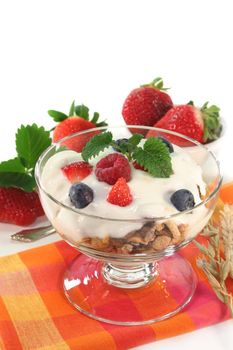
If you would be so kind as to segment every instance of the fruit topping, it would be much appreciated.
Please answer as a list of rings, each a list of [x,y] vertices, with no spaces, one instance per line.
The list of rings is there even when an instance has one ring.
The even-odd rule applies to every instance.
[[[169,151],[169,153],[173,153],[174,151],[173,145],[170,143],[172,142],[170,142],[164,137],[159,136],[158,138],[163,141],[164,144],[168,147]]]
[[[89,163],[81,161],[77,162],[75,162],[67,165],[62,168],[62,171],[71,183],[79,182],[89,175],[92,171],[92,167]]]
[[[96,135],[87,143],[82,152],[82,157],[86,162],[93,157],[96,157],[102,151],[111,146],[117,148],[124,156],[118,153],[116,153],[106,157],[98,162],[95,172],[99,181],[104,181],[110,184],[114,184],[118,178],[122,176],[129,182],[130,176],[130,167],[129,162],[135,162],[152,176],[154,177],[165,178],[169,177],[173,172],[171,158],[167,145],[165,145],[164,141],[156,137],[150,137],[142,143],[140,142],[144,137],[140,134],[135,134],[129,138],[127,143],[125,142],[120,144],[113,140],[113,136],[111,132],[105,132],[100,135]],[[124,161],[124,165],[114,162],[118,157]],[[121,168],[124,167],[123,173],[121,173]]]
[[[111,185],[114,185],[119,178],[122,177],[127,181],[129,181],[131,177],[131,170],[130,165],[128,161],[123,155],[116,153],[112,153],[101,159],[96,165],[95,174],[96,176],[99,181],[103,181]]]
[[[94,197],[94,193],[92,189],[87,185],[83,183],[79,182],[81,183],[76,183],[72,185],[69,192],[69,196],[72,203],[75,207],[80,209],[84,208],[90,204],[93,201]]]
[[[127,125],[141,125],[152,126],[162,117],[163,117],[168,110],[174,106],[170,97],[167,93],[161,90],[167,90],[163,86],[163,80],[160,78],[156,78],[150,83],[137,88],[130,92],[123,105],[122,114],[125,121]],[[138,130],[130,130],[134,132]]]
[[[127,183],[126,182],[125,178],[121,177],[120,177],[110,191],[108,195],[107,200],[109,203],[123,207],[124,207],[130,204],[131,203],[133,199],[131,194],[130,189]]]
[[[133,163],[133,167],[138,170],[142,170],[144,171],[146,170],[135,161]]]
[[[193,194],[188,190],[186,189],[180,189],[173,193],[170,199],[172,204],[174,205],[177,210],[182,211],[189,209],[191,209],[194,207],[195,203]]]

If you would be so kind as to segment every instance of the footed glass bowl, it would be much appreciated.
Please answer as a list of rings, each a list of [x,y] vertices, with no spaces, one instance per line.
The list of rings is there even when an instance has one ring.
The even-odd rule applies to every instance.
[[[161,129],[146,127],[125,126],[121,127],[105,127],[97,128],[78,133],[63,139],[49,147],[41,156],[36,167],[36,178],[43,207],[46,214],[51,223],[64,240],[83,254],[78,254],[65,273],[63,282],[65,294],[70,303],[82,313],[95,319],[113,324],[126,325],[148,324],[165,319],[177,313],[191,300],[196,288],[196,276],[190,264],[177,251],[192,241],[208,222],[214,210],[222,180],[218,163],[213,154],[206,148],[197,142],[182,135]],[[44,167],[54,154],[58,152],[65,152],[69,149],[79,151],[92,136],[107,130],[111,131],[115,139],[131,137],[131,132],[141,133],[145,136],[150,130],[150,136],[162,136],[178,145],[182,145],[185,141],[189,141],[185,150],[201,168],[203,179],[206,185],[206,194],[199,203],[191,209],[160,217],[156,216],[156,207],[153,217],[140,217],[136,219],[117,217],[111,217],[111,210],[104,216],[85,214],[82,209],[75,209],[69,202],[51,195],[48,184],[45,186],[42,180]],[[187,177],[193,176],[184,168]],[[49,185],[55,186],[53,178]],[[170,181],[171,177],[165,180]]]

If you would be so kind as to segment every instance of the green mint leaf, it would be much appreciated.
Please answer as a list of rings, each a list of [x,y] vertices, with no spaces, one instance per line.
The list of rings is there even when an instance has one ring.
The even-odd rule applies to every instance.
[[[96,156],[102,151],[110,146],[112,141],[112,137],[113,137],[111,132],[106,132],[93,136],[91,140],[87,143],[82,151],[82,158],[85,160],[83,161],[87,161],[91,158]]]
[[[37,161],[42,152],[51,144],[51,139],[48,132],[43,127],[39,127],[35,124],[31,125],[26,126],[22,125],[17,131],[16,136],[16,148],[18,155],[22,162],[28,170],[34,168]]]
[[[5,172],[23,173],[25,173],[25,169],[19,158],[15,158],[7,161],[4,161],[0,163],[0,173]]]
[[[122,139],[118,140],[118,142],[113,141],[113,147],[117,150],[124,154],[128,159],[130,162],[132,159],[132,154],[135,150],[137,146],[144,137],[143,135],[139,134],[135,134],[128,139]]]
[[[60,122],[68,118],[69,117],[65,114],[61,112],[54,110],[49,110],[48,113],[53,119],[56,122]]]
[[[78,105],[75,107],[75,111],[76,115],[86,120],[89,120],[89,108],[86,106],[82,104],[83,105]]]
[[[36,186],[35,178],[27,174],[18,172],[12,172],[8,171],[10,172],[0,172],[0,187],[16,187],[28,192],[30,192],[34,190]]]
[[[128,139],[128,143],[132,145],[133,146],[137,146],[144,137],[142,134],[138,134],[136,133]]]
[[[137,163],[146,169],[152,176],[162,178],[167,178],[172,174],[172,170],[171,157],[169,153],[168,147],[159,139],[154,137],[149,137],[145,143],[143,148],[139,147],[135,150],[133,154],[133,158],[137,161]]]
[[[75,108],[75,100],[74,100],[71,105],[69,112],[69,116],[75,116],[76,115]]]

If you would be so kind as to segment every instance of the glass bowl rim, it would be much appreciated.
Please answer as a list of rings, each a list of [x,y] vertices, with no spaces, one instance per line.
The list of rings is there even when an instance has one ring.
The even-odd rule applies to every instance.
[[[212,199],[219,190],[221,186],[223,179],[220,169],[219,162],[213,152],[209,150],[206,146],[191,138],[185,135],[172,131],[161,128],[139,125],[119,125],[113,126],[105,126],[88,129],[83,131],[72,134],[61,139],[57,142],[53,142],[40,156],[36,164],[35,171],[35,177],[38,188],[50,199],[58,205],[77,214],[96,219],[103,220],[119,222],[135,222],[133,223],[149,222],[153,220],[159,221],[172,219],[185,214],[189,213],[206,204]],[[120,219],[116,218],[106,217],[95,215],[85,213],[73,207],[71,207],[61,202],[55,198],[49,193],[45,189],[42,185],[40,179],[40,170],[41,164],[44,158],[49,151],[53,148],[67,140],[80,135],[86,134],[90,132],[109,129],[118,129],[123,128],[127,129],[132,128],[137,129],[152,130],[167,133],[187,140],[206,151],[212,157],[215,162],[217,166],[219,178],[218,182],[215,187],[207,197],[199,203],[192,208],[183,211],[168,215],[160,217],[156,217],[133,219]],[[187,148],[194,147],[192,146],[188,146]]]

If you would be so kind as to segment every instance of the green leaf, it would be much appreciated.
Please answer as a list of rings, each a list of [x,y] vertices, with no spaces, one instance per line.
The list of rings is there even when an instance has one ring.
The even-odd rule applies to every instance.
[[[138,134],[136,133],[128,139],[128,143],[129,143],[133,146],[137,146],[144,137],[142,134]]]
[[[148,84],[141,85],[141,87],[151,87],[161,90],[161,91],[165,91],[169,89],[170,88],[164,88],[163,81],[164,80],[160,77],[157,77]]]
[[[93,124],[97,124],[97,122],[99,118],[99,113],[98,112],[94,112],[93,117],[91,121]]]
[[[75,107],[75,111],[76,115],[86,120],[89,120],[89,108],[86,106],[82,104],[83,105],[78,105]]]
[[[38,159],[41,154],[51,143],[51,139],[48,132],[43,127],[39,127],[35,124],[31,125],[26,126],[22,125],[17,131],[16,138],[16,148],[19,158],[22,159],[23,163],[27,169],[33,169]]]
[[[53,119],[56,122],[60,122],[68,118],[69,117],[65,114],[61,112],[54,110],[49,110],[48,113]]]
[[[25,169],[21,162],[19,158],[15,158],[7,161],[4,161],[0,163],[0,173],[3,172],[8,172],[21,173],[25,173]]]
[[[69,116],[75,116],[76,115],[75,108],[75,100],[74,100],[71,105],[69,112]]]
[[[82,152],[82,158],[85,160],[83,161],[87,161],[91,158],[96,156],[102,151],[110,146],[112,141],[112,133],[110,132],[104,132],[104,133],[93,136],[91,140],[86,144]]]
[[[202,106],[201,110],[204,122],[204,137],[203,135],[204,142],[206,142],[217,139],[220,136],[222,129],[221,121],[219,111],[220,113],[220,109],[219,107],[215,105],[210,105],[212,106],[208,107],[208,102],[207,102]]]
[[[135,150],[133,154],[133,158],[137,161],[137,163],[146,169],[152,176],[162,178],[167,178],[172,174],[172,170],[171,157],[169,153],[168,147],[164,144],[162,140],[154,137],[149,137],[145,143],[143,148],[139,147]]]
[[[25,191],[30,192],[34,190],[36,186],[35,178],[27,174],[18,172],[0,172],[0,187],[15,187],[20,188]]]

